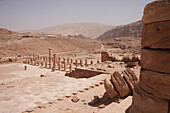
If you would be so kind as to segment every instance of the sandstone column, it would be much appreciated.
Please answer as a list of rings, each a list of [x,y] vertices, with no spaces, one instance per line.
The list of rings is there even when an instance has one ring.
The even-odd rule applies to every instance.
[[[48,65],[46,60],[45,64],[45,68],[47,68],[47,64]]]
[[[75,63],[76,67],[78,67],[78,63],[76,58]]]
[[[67,64],[70,64],[69,59],[68,57],[67,60]]]
[[[61,58],[58,58],[58,69],[61,70]]]
[[[144,10],[144,14],[142,20],[143,25],[144,23],[144,27],[142,31],[142,35],[141,44],[142,48],[141,53],[141,64],[140,81],[138,85],[134,88],[134,92],[132,105],[126,110],[126,113],[170,113],[170,1],[166,0],[162,0],[158,1],[155,1],[146,5],[145,9]]]
[[[42,60],[41,65],[42,68],[44,66],[44,62]]]
[[[70,72],[72,72],[72,63],[70,63]]]
[[[73,59],[72,58],[70,63],[73,63]]]
[[[40,60],[40,56],[38,54],[38,60]]]
[[[52,49],[49,48],[49,67],[51,70],[52,66]]]
[[[67,68],[67,64],[65,60],[64,61],[64,70],[65,72]]]
[[[80,59],[80,66],[83,66],[82,59]]]
[[[30,64],[30,60],[28,60],[28,64]]]
[[[35,59],[35,55],[33,53],[33,62]]]
[[[54,60],[53,65],[55,70],[56,68],[56,54],[53,55]]]
[[[85,66],[87,66],[87,59],[85,59]]]
[[[31,61],[31,65],[33,65],[33,58]]]
[[[91,65],[93,65],[93,61],[91,61]]]

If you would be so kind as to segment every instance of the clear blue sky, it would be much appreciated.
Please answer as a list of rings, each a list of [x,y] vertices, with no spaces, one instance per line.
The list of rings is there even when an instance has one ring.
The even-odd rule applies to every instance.
[[[54,26],[62,24],[71,23],[91,22],[100,23],[111,25],[118,25],[125,24],[139,20],[142,18],[144,6],[148,3],[153,1],[155,0],[0,0],[0,28],[7,28],[11,30],[19,31],[21,30],[38,29],[46,27]]]

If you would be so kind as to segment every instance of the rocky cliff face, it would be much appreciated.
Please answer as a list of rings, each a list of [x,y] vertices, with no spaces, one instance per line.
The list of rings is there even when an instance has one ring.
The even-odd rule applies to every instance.
[[[119,37],[141,37],[141,32],[143,27],[143,23],[142,25],[141,21],[139,21],[125,25],[118,26],[115,28],[108,31],[96,38],[98,40],[105,40],[114,38]]]

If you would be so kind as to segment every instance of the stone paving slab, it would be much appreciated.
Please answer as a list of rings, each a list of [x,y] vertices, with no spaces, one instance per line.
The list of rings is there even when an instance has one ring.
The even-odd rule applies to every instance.
[[[94,86],[95,84],[100,82],[106,78],[111,76],[106,76],[106,74],[104,74],[87,79],[86,78],[80,79],[71,78],[66,76],[64,71],[59,71],[53,72],[52,73],[50,69],[41,68],[37,66],[35,66],[27,65],[28,69],[27,71],[23,70],[24,64],[15,63],[17,64],[12,64],[0,65],[0,71],[2,70],[11,69],[8,71],[2,71],[4,72],[0,74],[1,79],[0,82],[5,84],[0,85],[0,113],[19,113],[26,110],[27,109],[35,107],[39,104],[45,103],[64,97],[62,96],[70,95],[80,90],[84,90],[85,88],[89,88],[90,86]],[[48,76],[46,77],[40,77],[41,74],[46,75]],[[10,78],[6,77],[3,78],[4,74],[6,76],[10,76]],[[15,75],[14,78],[10,75]]]

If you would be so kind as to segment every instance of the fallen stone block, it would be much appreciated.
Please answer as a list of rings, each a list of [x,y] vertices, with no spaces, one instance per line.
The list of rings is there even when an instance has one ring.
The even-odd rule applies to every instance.
[[[110,81],[111,80],[105,79],[104,82],[104,86],[106,90],[107,93],[111,99],[117,96],[118,94],[118,93],[113,85]]]
[[[126,70],[122,72],[123,75],[125,80],[129,86],[132,92],[134,88],[137,84],[138,82],[138,80],[134,78],[138,78],[136,76],[136,75],[131,74]],[[135,76],[136,77],[134,77],[134,76]]]
[[[114,85],[116,89],[122,98],[124,98],[125,97],[131,93],[131,91],[127,83],[126,82],[120,74],[121,73],[116,72],[114,73],[113,74],[111,77],[112,82]]]

